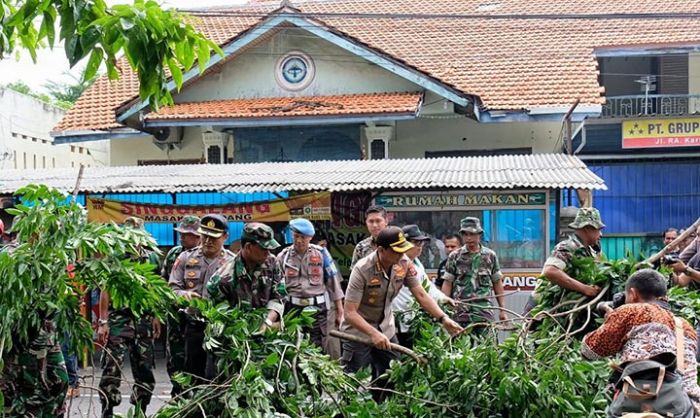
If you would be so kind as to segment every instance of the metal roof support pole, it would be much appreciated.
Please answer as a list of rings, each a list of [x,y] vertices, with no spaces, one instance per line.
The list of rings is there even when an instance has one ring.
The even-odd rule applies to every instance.
[[[178,245],[178,234],[176,230],[174,229],[178,226],[176,225],[175,225],[172,230],[173,236],[173,247]],[[171,201],[173,205],[177,205],[177,198],[176,193],[172,192],[170,193],[171,197]]]
[[[564,126],[564,142],[566,149],[568,155],[572,155],[573,151],[572,124],[572,115],[576,108],[580,104],[580,99],[577,99],[571,107],[564,116],[563,120]]]

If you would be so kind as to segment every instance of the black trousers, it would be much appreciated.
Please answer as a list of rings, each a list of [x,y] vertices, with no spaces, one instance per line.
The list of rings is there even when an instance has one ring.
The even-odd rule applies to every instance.
[[[387,377],[380,378],[389,367],[392,360],[399,358],[398,354],[392,351],[381,350],[372,346],[354,342],[343,341],[342,344],[343,353],[341,363],[344,367],[345,371],[349,373],[354,373],[369,365],[371,366],[372,378],[374,382],[373,387],[378,388],[391,388]],[[373,390],[373,398],[378,402],[382,402],[387,396],[387,392],[380,390]],[[393,343],[398,343],[397,339],[394,335],[390,340]]]
[[[204,332],[207,324],[189,317],[186,320],[184,333],[185,337],[185,350],[184,371],[200,379],[194,383],[199,384],[204,383],[200,380],[205,377],[205,372],[207,360],[207,354],[203,346],[204,340]]]

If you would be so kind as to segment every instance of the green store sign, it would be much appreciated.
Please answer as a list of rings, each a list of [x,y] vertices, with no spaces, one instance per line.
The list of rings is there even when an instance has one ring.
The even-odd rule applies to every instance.
[[[394,195],[382,195],[375,197],[375,204],[390,208],[436,207],[464,207],[511,206],[541,206],[546,204],[546,193],[466,193],[464,194],[416,194]]]

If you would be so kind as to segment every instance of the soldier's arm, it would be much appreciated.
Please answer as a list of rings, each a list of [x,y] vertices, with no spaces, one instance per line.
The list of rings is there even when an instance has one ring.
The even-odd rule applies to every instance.
[[[286,286],[280,263],[275,258],[272,267],[272,283],[271,296],[267,304],[268,311],[267,318],[272,322],[276,322],[284,315],[284,300],[286,296]]]
[[[452,335],[457,333],[462,330],[462,327],[448,317],[433,298],[432,299],[420,284],[416,269],[411,265],[409,265],[407,276],[404,279],[404,283],[409,289],[421,307],[442,324],[445,329]]]
[[[551,256],[546,261],[542,273],[545,278],[562,288],[579,293],[588,297],[595,297],[600,290],[598,287],[594,286],[585,285],[569,275],[564,271],[568,262],[570,261],[573,255],[570,249],[560,243],[555,248]]]
[[[187,255],[184,252],[178,256],[172,269],[168,282],[169,287],[180,297],[186,297],[193,292],[186,290],[185,282],[184,278],[185,274],[185,268]]]
[[[353,252],[350,267],[350,268],[351,273],[356,264],[359,260],[360,259],[360,255],[358,250],[359,244],[358,245],[357,244],[353,250]]]
[[[543,276],[544,276],[553,283],[565,289],[577,292],[588,297],[595,297],[601,289],[596,286],[592,286],[586,285],[571,277],[563,270],[553,265],[546,265],[543,270]]]
[[[500,268],[500,263],[497,256],[494,253],[494,260],[491,278],[492,283],[497,303],[501,308],[505,308],[505,302],[503,280],[503,274]],[[500,311],[500,315],[501,319],[505,319],[505,311]]]
[[[169,250],[164,259],[162,263],[161,274],[161,275],[165,280],[169,280],[170,273],[171,272],[167,271],[169,266],[171,257],[173,257],[173,253],[176,251],[177,247],[174,247]]]
[[[322,252],[324,268],[324,279],[328,293],[332,301],[340,301],[344,296],[342,289],[340,285],[342,279],[336,265],[327,249],[323,248],[321,252]]]
[[[443,282],[441,290],[445,295],[449,297],[453,297],[452,293],[453,291],[453,283],[456,278],[457,271],[456,270],[456,256],[452,257],[454,253],[449,255],[446,261],[444,268],[443,278]]]

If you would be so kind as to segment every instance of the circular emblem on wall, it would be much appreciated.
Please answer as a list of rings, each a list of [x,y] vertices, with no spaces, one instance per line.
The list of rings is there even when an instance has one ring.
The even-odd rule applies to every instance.
[[[308,87],[313,80],[315,73],[315,69],[314,64],[310,57],[302,52],[298,51],[291,51],[279,59],[276,66],[275,76],[278,83],[284,89],[295,91],[301,90]]]

